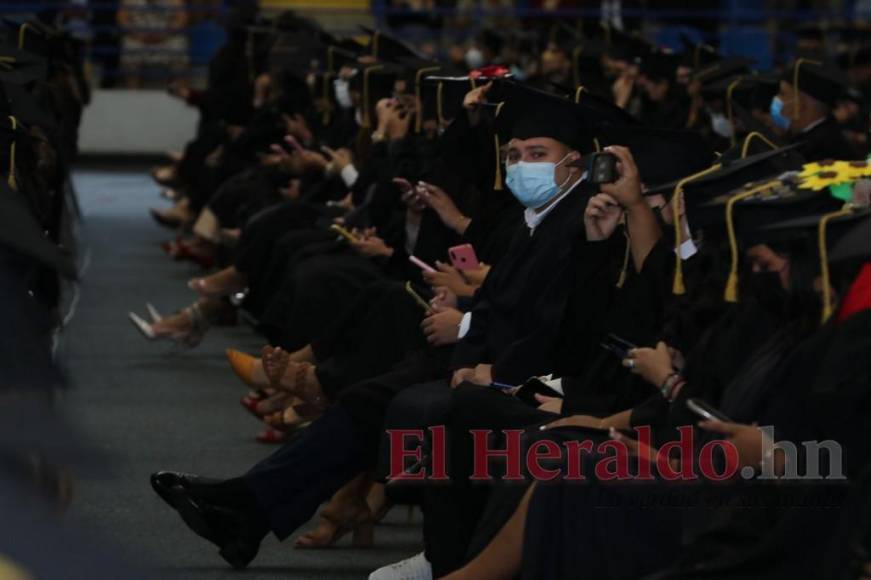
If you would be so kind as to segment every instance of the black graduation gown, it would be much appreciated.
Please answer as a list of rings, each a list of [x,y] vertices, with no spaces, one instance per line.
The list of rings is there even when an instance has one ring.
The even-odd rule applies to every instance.
[[[472,367],[480,363],[491,364],[494,381],[518,384],[530,377],[552,371],[556,365],[554,350],[573,286],[577,252],[584,244],[583,213],[594,187],[582,182],[554,207],[533,232],[526,230],[517,233],[504,260],[491,270],[483,285],[476,294],[469,331],[454,350],[452,368]]]

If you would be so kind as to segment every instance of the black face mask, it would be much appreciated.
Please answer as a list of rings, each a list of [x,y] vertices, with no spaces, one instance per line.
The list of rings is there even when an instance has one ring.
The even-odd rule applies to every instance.
[[[770,312],[782,312],[786,306],[787,296],[787,291],[782,287],[779,272],[758,272],[745,275],[741,281],[741,293],[749,299],[753,299]]]

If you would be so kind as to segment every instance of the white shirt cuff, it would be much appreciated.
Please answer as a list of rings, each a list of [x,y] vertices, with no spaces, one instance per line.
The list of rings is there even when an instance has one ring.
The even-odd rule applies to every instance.
[[[458,335],[458,339],[462,339],[469,331],[471,324],[472,312],[466,312],[463,316],[460,322],[459,326]]]
[[[359,176],[359,173],[353,165],[349,164],[341,170],[340,175],[343,181],[347,187],[351,187],[355,183]]]

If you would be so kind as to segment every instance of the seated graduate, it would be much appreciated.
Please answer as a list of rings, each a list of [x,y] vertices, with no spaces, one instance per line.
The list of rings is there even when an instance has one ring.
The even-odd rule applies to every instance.
[[[477,295],[468,337],[461,340],[457,348],[470,341],[454,364],[465,367],[456,376],[482,371],[497,353],[514,353],[493,367],[493,377],[516,381],[552,366],[547,355],[564,313],[576,263],[570,259],[574,241],[583,241],[583,214],[592,186],[583,182],[582,170],[569,162],[581,159],[579,151],[591,149],[589,111],[559,98],[536,94],[535,98],[549,106],[516,110],[510,127],[519,143],[507,181],[515,196],[529,208],[526,213],[527,228],[514,237],[508,254],[489,274]],[[373,379],[344,389],[336,402],[302,434],[242,477],[212,484],[194,476],[169,473],[154,474],[154,487],[182,516],[195,532],[220,546],[222,555],[234,566],[243,567],[255,557],[261,540],[270,529],[283,538],[309,519],[319,504],[364,470],[376,459],[384,413],[392,395],[410,386],[448,374],[447,358],[439,364],[428,363],[422,368],[412,360],[411,369],[390,380]],[[445,394],[450,392],[447,379],[438,381]],[[546,291],[541,292],[541,280],[546,280]]]
[[[651,479],[648,485],[604,484],[594,477],[593,462],[585,463],[581,485],[539,483],[526,496],[519,509],[479,557],[451,578],[504,578],[517,576],[522,563],[524,577],[573,578],[582,570],[597,578],[636,578],[680,561],[657,578],[713,577],[796,577],[813,568],[815,577],[827,576],[823,549],[837,524],[838,510],[846,493],[845,481],[779,481],[767,476],[749,483],[732,478],[704,492],[722,500],[746,495],[757,503],[725,508],[725,518],[708,519],[704,501],[678,504],[661,502],[639,510],[641,497],[652,503],[659,494],[698,493],[697,484]],[[845,209],[768,225],[779,216],[796,215],[815,206],[803,195],[784,194],[781,182],[776,182],[781,191],[766,199],[745,196],[739,236],[746,241],[753,272],[768,272],[782,289],[782,300],[768,301],[769,308],[786,308],[789,316],[782,329],[761,345],[718,399],[717,405],[732,419],[708,419],[698,425],[734,445],[737,469],[776,476],[798,472],[810,454],[785,455],[774,448],[774,442],[835,441],[846,447],[844,454],[830,454],[823,475],[843,473],[852,479],[868,465],[867,452],[855,448],[856,432],[862,421],[844,411],[867,406],[867,389],[857,389],[859,378],[868,374],[867,364],[844,364],[868,339],[868,296],[859,290],[868,271],[856,257],[866,256],[871,247],[848,254],[854,261],[839,268],[828,284],[825,253],[820,257],[818,249],[830,244],[861,219],[855,230],[867,229],[868,210]],[[625,363],[656,386],[662,378],[662,397],[670,401],[667,412],[674,427],[691,425],[698,419],[689,398],[716,395],[699,393],[690,374],[690,364],[676,372],[674,355],[661,343],[657,349],[642,348],[630,351]],[[659,442],[636,442],[613,429],[628,426],[617,416],[599,421],[560,420],[548,427],[551,432],[574,424],[578,436],[596,440],[595,428],[611,427],[611,437],[628,445],[630,451],[653,461]],[[767,300],[747,278],[763,275],[749,272],[742,277],[742,300]],[[596,539],[606,529],[629,540],[616,551]],[[690,447],[693,457],[682,456],[674,466],[678,470],[697,461],[699,449],[711,436]],[[835,296],[846,297],[833,318]],[[691,545],[680,549],[681,534],[691,537]],[[790,510],[790,498],[804,507]],[[781,249],[775,254],[763,240]],[[845,456],[846,464],[834,463]],[[600,510],[603,501],[610,509]]]

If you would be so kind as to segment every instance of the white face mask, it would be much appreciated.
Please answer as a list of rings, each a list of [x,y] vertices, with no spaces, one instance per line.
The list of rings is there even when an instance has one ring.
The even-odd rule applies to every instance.
[[[478,49],[474,47],[468,49],[465,55],[464,59],[467,66],[471,69],[476,69],[482,67],[484,64],[483,53]]]
[[[349,82],[343,79],[335,79],[333,82],[336,100],[340,107],[347,110],[353,106],[349,91]]]
[[[733,133],[733,128],[728,118],[723,113],[711,113],[711,122],[712,130],[718,135],[725,138],[731,138]]]

